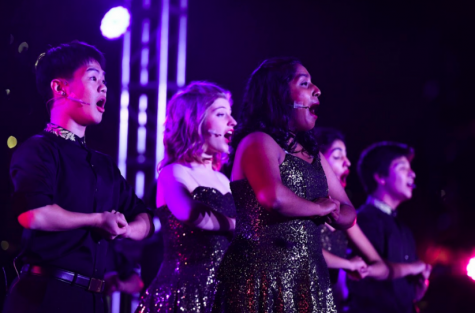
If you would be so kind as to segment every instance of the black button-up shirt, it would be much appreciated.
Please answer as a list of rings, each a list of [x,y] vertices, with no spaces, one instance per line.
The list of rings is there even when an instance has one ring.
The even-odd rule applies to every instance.
[[[417,261],[416,248],[412,233],[409,228],[405,225],[397,218],[384,212],[378,208],[371,204],[365,204],[358,211],[358,216],[357,220],[358,224],[371,243],[382,258],[391,262],[400,263],[408,263]],[[369,278],[358,281],[348,280],[348,286],[350,294],[350,312],[381,313],[409,313],[414,312],[415,286],[415,281],[414,277],[410,276],[392,280],[379,281]]]
[[[12,205],[17,215],[30,210],[52,204],[56,204],[68,211],[83,213],[91,213],[115,210],[123,213],[129,222],[137,215],[148,211],[142,201],[137,198],[132,188],[127,183],[110,157],[88,148],[83,138],[78,137],[66,130],[53,124],[48,124],[47,128],[41,133],[30,138],[18,147],[12,158],[10,172],[14,187]],[[23,250],[20,257],[27,264],[55,266],[91,277],[102,278],[105,272],[108,243],[95,229],[89,227],[63,231],[46,231],[25,229],[23,233]]]

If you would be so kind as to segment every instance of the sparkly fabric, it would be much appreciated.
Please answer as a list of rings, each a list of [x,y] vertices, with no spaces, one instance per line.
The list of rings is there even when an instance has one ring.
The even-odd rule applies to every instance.
[[[248,181],[246,179],[232,182],[231,186],[237,209],[237,222],[235,236],[224,258],[218,273],[218,285],[213,312],[240,313],[255,313],[259,312],[274,313],[317,313],[336,312],[330,285],[328,270],[322,254],[322,247],[318,225],[323,224],[323,218],[285,218],[260,206]],[[310,164],[288,153],[279,168],[283,184],[300,197],[310,200],[328,196],[328,188],[325,175],[319,159]]]
[[[323,225],[319,226],[321,242],[322,242],[322,248],[331,253],[342,258],[346,258],[346,251],[348,244],[348,240],[345,232],[340,230],[335,230],[333,231],[323,224]],[[330,279],[332,284],[337,284],[339,270],[337,269],[330,269]]]
[[[78,141],[82,144],[85,144],[85,137],[81,138],[77,136],[73,133],[66,129],[62,128],[62,127],[52,123],[48,123],[46,129],[45,127],[44,131],[55,134],[55,135],[64,139],[74,141]]]
[[[164,241],[164,259],[157,276],[141,298],[136,312],[204,312],[209,309],[214,297],[216,268],[220,263],[232,237],[231,232],[212,232],[189,227],[177,220],[165,206],[158,209],[158,213],[162,226]],[[230,217],[235,217],[236,213],[233,198],[230,193],[223,195],[217,190],[213,188],[200,186],[195,189],[192,194],[194,200],[201,201],[213,209]]]

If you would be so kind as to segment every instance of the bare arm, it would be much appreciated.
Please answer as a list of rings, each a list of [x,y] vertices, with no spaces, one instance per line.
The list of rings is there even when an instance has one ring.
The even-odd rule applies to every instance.
[[[330,197],[340,202],[340,213],[338,219],[334,219],[329,223],[335,228],[344,230],[349,228],[356,223],[356,212],[352,204],[347,195],[333,171],[330,167],[327,161],[324,156],[320,154],[321,163],[326,175]]]
[[[304,199],[299,197],[282,183],[279,167],[285,156],[285,154],[281,147],[268,135],[260,132],[249,134],[239,145],[234,166],[238,165],[242,172],[242,174],[249,182],[256,196],[258,203],[268,210],[273,210],[284,216],[291,217],[301,217],[324,216],[333,211],[338,209],[337,204],[333,201],[329,199],[322,199],[316,203]]]
[[[127,223],[123,215],[110,212],[96,213],[81,213],[68,211],[55,204],[53,204],[24,212],[18,216],[18,221],[24,228],[45,231],[63,231],[86,227],[93,227],[98,228],[106,232],[106,237],[112,239],[119,235],[125,234]]]
[[[359,271],[363,269],[366,269],[367,265],[361,257],[356,257],[349,259],[342,258],[331,253],[326,250],[322,249],[322,252],[328,267],[329,268],[342,269],[352,271]]]
[[[391,279],[395,279],[404,277],[412,275],[417,275],[423,273],[426,268],[427,265],[421,261],[415,261],[417,262],[407,263],[394,263],[388,262],[388,265],[390,269],[390,273],[389,278]]]
[[[190,226],[205,230],[215,231],[230,230],[234,230],[235,226],[235,219],[215,211],[206,205],[193,199],[188,189],[183,182],[188,178],[186,173],[175,164],[172,164],[162,169],[159,176],[157,187],[157,206],[162,205],[158,201],[162,197],[173,215],[180,221]]]
[[[383,280],[387,278],[389,274],[389,269],[386,264],[379,255],[376,250],[356,223],[354,226],[346,230],[346,232],[351,241],[352,241],[361,253],[368,264],[368,276],[374,278],[378,280]]]
[[[140,213],[128,224],[126,233],[122,237],[129,238],[135,240],[141,240],[147,237],[153,229],[151,216],[146,213]]]

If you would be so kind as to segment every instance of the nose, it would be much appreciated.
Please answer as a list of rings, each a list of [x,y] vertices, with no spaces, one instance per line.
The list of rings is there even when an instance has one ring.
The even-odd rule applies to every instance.
[[[99,87],[98,86],[98,91],[100,92],[107,93],[107,87],[105,83],[103,81]]]
[[[321,96],[321,91],[316,85],[312,85],[314,86],[314,90],[312,94],[312,96],[319,97]]]
[[[228,125],[233,127],[237,125],[237,121],[230,115],[230,119],[229,120]]]
[[[411,168],[409,173],[410,177],[415,178],[416,178],[416,174],[415,173]]]
[[[348,168],[349,167],[351,166],[351,163],[347,156],[344,156],[344,160]]]

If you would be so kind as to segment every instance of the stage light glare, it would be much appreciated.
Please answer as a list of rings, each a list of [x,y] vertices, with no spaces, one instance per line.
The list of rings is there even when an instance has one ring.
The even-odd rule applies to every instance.
[[[467,275],[474,280],[475,280],[475,257],[472,257],[469,261],[469,262],[466,268],[467,272]]]
[[[17,143],[18,143],[16,138],[14,136],[10,136],[7,140],[7,145],[10,149],[14,149],[12,148],[16,147]]]
[[[122,6],[118,6],[110,9],[105,15],[101,22],[100,28],[103,36],[109,39],[114,39],[118,38],[124,34],[127,30],[130,24],[130,15],[128,10]]]

